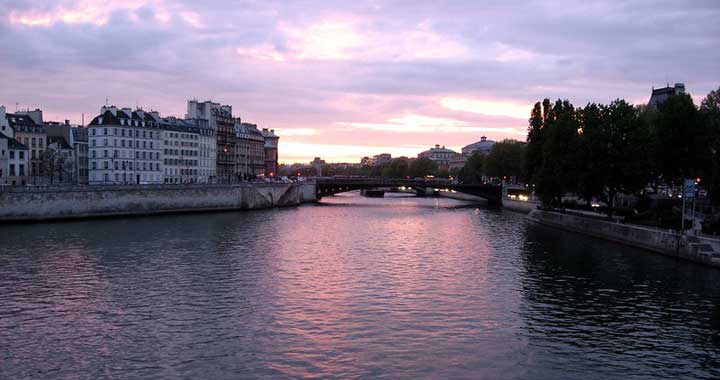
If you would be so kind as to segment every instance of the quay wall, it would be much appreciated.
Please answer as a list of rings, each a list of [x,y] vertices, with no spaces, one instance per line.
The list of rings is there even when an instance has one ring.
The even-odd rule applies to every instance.
[[[39,221],[57,219],[79,218],[190,212],[233,210],[248,210],[298,205],[304,203],[317,201],[314,182],[284,184],[278,183],[253,183],[229,185],[141,185],[119,186],[69,186],[40,188],[26,187],[16,187],[0,188],[0,222]]]
[[[720,268],[720,252],[715,251],[712,246],[700,238],[693,236],[682,236],[674,232],[612,222],[589,217],[541,210],[531,210],[527,218],[539,224],[592,236],[666,255]]]

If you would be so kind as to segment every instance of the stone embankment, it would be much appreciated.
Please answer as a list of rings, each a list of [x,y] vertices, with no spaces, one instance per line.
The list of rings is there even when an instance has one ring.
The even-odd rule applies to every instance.
[[[97,217],[101,217],[230,210],[248,210],[298,205],[304,203],[316,201],[315,184],[311,182],[289,183],[253,183],[230,185],[142,185],[120,186],[80,186],[39,188],[23,187],[14,187],[0,188],[0,222],[18,222]]]
[[[539,224],[588,235],[609,240],[666,255],[720,268],[720,253],[713,248],[713,243],[705,239],[694,236],[682,236],[674,232],[655,229],[634,225],[623,224],[589,217],[541,210],[532,210],[528,215],[528,219]]]

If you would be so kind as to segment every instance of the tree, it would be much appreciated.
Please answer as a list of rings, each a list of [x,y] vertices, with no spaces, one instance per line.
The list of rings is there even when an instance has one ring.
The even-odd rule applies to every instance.
[[[485,156],[481,152],[477,151],[468,158],[463,167],[458,174],[458,178],[460,182],[468,184],[477,184],[482,182],[482,178],[485,174],[484,168]]]
[[[539,171],[535,176],[536,191],[544,205],[557,205],[561,203],[562,194],[576,190],[577,182],[577,164],[574,160],[579,143],[578,138],[579,126],[573,105],[568,101],[557,100],[554,106],[546,113],[547,117],[544,122],[543,131],[542,158]]]
[[[605,177],[604,164],[604,160],[607,153],[604,145],[600,137],[602,134],[602,116],[600,107],[594,103],[589,104],[585,107],[577,110],[577,114],[579,127],[579,146],[576,152],[576,158],[579,169],[577,177],[577,193],[586,201],[589,206],[593,198],[602,196],[604,193],[604,187],[603,178]]]
[[[720,203],[720,87],[718,89],[711,91],[701,103],[700,112],[709,143],[709,162],[702,175],[705,179],[705,185],[709,188],[712,199],[716,204]]]
[[[529,122],[528,133],[526,143],[527,141],[525,168],[525,176],[529,182],[535,183],[537,173],[539,172],[542,162],[542,149],[544,141],[543,134],[544,118],[540,102],[538,102],[534,105]]]
[[[657,120],[654,132],[656,145],[655,150],[658,170],[666,182],[681,182],[685,178],[694,178],[702,174],[703,169],[703,161],[708,159],[710,146],[707,135],[700,120],[698,111],[689,95],[685,94],[677,94],[669,97],[658,109]]]
[[[651,175],[648,169],[653,165],[645,147],[650,135],[650,130],[640,117],[638,111],[631,105],[623,100],[615,100],[610,105],[601,107],[602,113],[602,121],[599,133],[595,135],[598,144],[603,146],[603,161],[597,174],[602,178],[605,189],[610,217],[613,210],[615,198],[618,193],[636,194],[647,185]]]
[[[382,170],[382,176],[390,178],[406,178],[409,166],[407,157],[398,157],[400,158],[395,158],[386,166]]]
[[[437,170],[437,163],[427,158],[418,158],[411,161],[409,165],[408,171],[408,175],[413,178],[420,177],[424,177],[428,175],[434,175]]]
[[[525,168],[525,162],[526,148],[524,144],[514,140],[507,139],[497,143],[493,146],[491,151],[485,160],[486,174],[492,177],[522,180],[524,176]]]

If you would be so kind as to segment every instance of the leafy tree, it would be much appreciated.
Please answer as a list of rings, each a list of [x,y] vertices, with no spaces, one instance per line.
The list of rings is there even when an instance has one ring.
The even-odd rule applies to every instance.
[[[601,197],[604,193],[604,186],[603,179],[605,175],[603,163],[606,155],[606,146],[601,142],[602,128],[602,115],[600,107],[595,104],[589,104],[585,107],[577,110],[577,114],[579,127],[579,145],[577,150],[575,159],[577,160],[579,170],[577,174],[577,193],[589,204],[594,197]]]
[[[544,118],[541,103],[537,102],[534,106],[529,121],[527,140],[527,148],[525,166],[525,176],[529,181],[534,183],[536,178],[535,177],[539,171],[542,163],[542,148],[544,143],[543,134]]]
[[[703,177],[706,185],[709,189],[713,200],[716,204],[720,202],[720,87],[718,89],[711,91],[701,103],[700,110],[702,121],[708,137],[709,144],[709,162],[703,173]]]
[[[429,175],[433,175],[437,170],[437,163],[427,158],[418,158],[411,161],[409,165],[408,171],[408,175],[413,178],[419,177],[423,177]]]
[[[463,167],[458,174],[458,178],[460,182],[468,184],[476,184],[482,182],[482,178],[485,174],[484,168],[485,156],[481,152],[477,151],[468,158]]]
[[[394,159],[382,169],[382,176],[390,178],[406,178],[409,166],[407,157],[399,157]]]
[[[506,177],[508,179],[513,177],[517,180],[522,180],[524,176],[526,148],[524,144],[514,140],[507,139],[495,144],[485,160],[485,164],[487,175],[500,178]]]
[[[651,159],[644,147],[650,136],[650,130],[640,117],[638,111],[624,100],[615,100],[610,105],[602,107],[602,121],[599,133],[595,135],[596,143],[601,144],[603,153],[602,162],[598,173],[604,183],[610,215],[612,214],[615,198],[618,193],[636,194],[647,185],[651,174],[648,170],[652,165]]]
[[[555,104],[549,112],[543,128],[542,163],[536,181],[536,191],[545,205],[555,205],[560,204],[562,195],[567,192],[576,191],[577,180],[576,175],[577,171],[574,159],[575,153],[579,144],[578,137],[579,126],[573,105],[568,101],[557,100]]]
[[[447,178],[450,176],[450,172],[448,169],[444,168],[438,168],[438,169],[436,172],[435,176],[439,178]]]
[[[689,95],[685,94],[671,95],[658,109],[657,122],[655,127],[656,159],[659,172],[666,182],[680,181],[685,178],[694,178],[702,174],[704,160],[708,160],[710,147],[708,137],[700,120],[698,111]]]

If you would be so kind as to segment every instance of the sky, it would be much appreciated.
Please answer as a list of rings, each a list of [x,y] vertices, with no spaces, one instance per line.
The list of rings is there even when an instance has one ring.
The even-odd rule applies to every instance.
[[[0,103],[9,109],[41,108],[49,120],[89,121],[107,101],[116,106],[158,110],[163,115],[184,116],[188,99],[209,100],[233,106],[234,115],[280,134],[280,162],[307,162],[317,155],[330,162],[359,162],[360,157],[387,152],[395,156],[412,156],[438,143],[456,150],[485,136],[496,141],[508,138],[525,140],[530,108],[538,100],[564,98],[579,106],[592,102],[606,103],[620,97],[636,104],[647,103],[652,88],[683,81],[697,104],[710,90],[720,87],[720,0],[556,1],[477,0],[457,1],[325,1],[135,0],[113,1],[71,0],[0,0]]]

